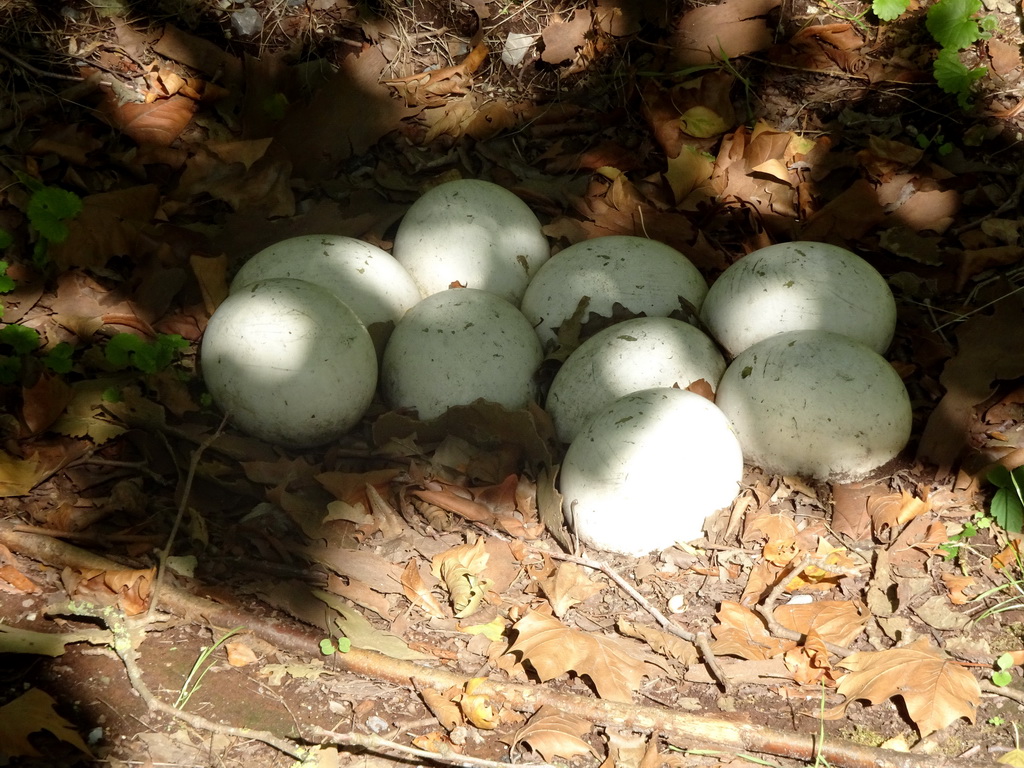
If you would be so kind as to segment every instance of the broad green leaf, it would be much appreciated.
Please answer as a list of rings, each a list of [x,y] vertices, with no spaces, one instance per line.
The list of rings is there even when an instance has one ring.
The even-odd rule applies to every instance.
[[[6,230],[0,229],[0,249],[5,249],[9,247],[13,244],[13,238],[11,234]]]
[[[872,7],[873,11],[878,18],[884,21],[891,21],[897,18],[905,12],[909,6],[910,0],[874,0]]]
[[[67,238],[69,231],[64,222],[77,216],[82,211],[82,199],[72,192],[56,187],[46,186],[33,193],[29,201],[27,212],[30,223],[46,240],[57,243],[63,242]]]
[[[74,349],[71,345],[66,342],[60,342],[47,353],[43,360],[46,367],[55,373],[62,374],[70,372],[73,364],[72,357]]]
[[[972,86],[974,82],[987,74],[987,68],[983,67],[968,69],[960,59],[957,51],[949,48],[944,48],[939,53],[934,64],[933,72],[937,83],[944,92],[957,95],[958,101],[963,108],[967,106]]]
[[[982,0],[941,0],[928,9],[926,20],[926,27],[934,39],[945,49],[961,50],[970,46],[983,35],[978,23],[973,17],[982,9]]]
[[[1000,527],[1007,532],[1018,533],[1024,531],[1024,504],[1016,490],[1007,488],[1000,488],[993,497],[990,510],[991,515]]]
[[[7,293],[11,291],[16,287],[16,283],[11,277],[6,274],[9,264],[5,261],[0,261],[0,293]],[[0,230],[0,234],[4,233]]]
[[[0,329],[0,344],[6,344],[13,348],[16,354],[23,355],[33,352],[40,345],[40,336],[36,330],[17,324],[9,324]]]

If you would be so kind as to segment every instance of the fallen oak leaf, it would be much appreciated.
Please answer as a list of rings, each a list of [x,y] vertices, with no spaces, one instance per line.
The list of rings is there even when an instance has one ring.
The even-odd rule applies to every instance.
[[[31,688],[16,699],[0,707],[0,754],[10,757],[27,756],[32,757],[42,755],[30,742],[28,738],[31,734],[41,731],[48,731],[60,740],[72,745],[86,755],[92,754],[86,744],[68,721],[55,712],[56,701],[45,692],[37,688]]]
[[[598,755],[595,749],[581,738],[591,730],[591,724],[583,719],[562,713],[550,705],[543,705],[529,721],[514,734],[510,747],[514,748],[523,742],[546,761],[551,762],[558,757],[569,760],[577,756],[589,753],[596,758]]]
[[[508,654],[520,654],[520,664],[530,663],[542,683],[571,671],[589,678],[601,698],[621,702],[632,702],[633,696],[643,677],[651,674],[653,667],[637,657],[613,638],[594,635],[570,628],[555,618],[536,611],[530,611],[512,627],[518,632],[517,640],[508,650]]]
[[[963,717],[973,723],[980,698],[980,686],[976,678],[966,669],[950,659],[941,650],[931,647],[927,637],[921,637],[910,645],[877,652],[856,652],[836,665],[851,671],[839,680],[838,692],[848,698],[846,702],[821,714],[828,719],[839,719],[853,700],[864,699],[873,704],[897,696],[902,696],[908,714],[924,737]]]

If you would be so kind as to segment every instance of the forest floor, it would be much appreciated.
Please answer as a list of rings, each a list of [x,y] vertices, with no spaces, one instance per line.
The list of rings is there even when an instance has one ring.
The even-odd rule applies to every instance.
[[[0,6],[0,235],[1,239],[0,421],[0,765],[229,766],[551,763],[629,768],[669,765],[963,765],[1022,760],[1015,746],[1024,714],[1024,570],[1019,553],[1024,386],[1021,190],[1024,186],[1020,7],[1002,0],[942,0],[944,17],[927,4],[726,0],[705,5],[649,0],[302,1],[74,0],[62,6],[11,0]],[[204,392],[197,343],[239,264],[267,245],[303,233],[353,236],[389,250],[403,212],[428,187],[456,177],[490,180],[517,193],[540,217],[554,250],[594,237],[622,234],[658,239],[685,253],[710,281],[744,254],[780,240],[822,240],[853,249],[884,274],[898,301],[897,334],[887,354],[911,393],[915,428],[906,452],[864,482],[831,484],[748,469],[735,504],[707,521],[707,539],[637,559],[577,549],[562,526],[555,478],[562,451],[543,412],[473,407],[429,424],[374,403],[359,428],[323,450],[282,450],[226,426]],[[687,488],[665,476],[664,503],[685,506]]]

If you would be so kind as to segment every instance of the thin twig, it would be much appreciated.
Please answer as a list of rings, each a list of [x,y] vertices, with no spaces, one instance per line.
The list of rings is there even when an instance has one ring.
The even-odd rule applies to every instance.
[[[91,616],[103,620],[114,636],[112,647],[122,662],[133,688],[141,697],[150,710],[168,715],[201,730],[248,740],[256,740],[268,745],[298,760],[304,760],[308,755],[308,750],[297,743],[268,732],[236,727],[215,722],[198,715],[180,710],[158,698],[148,687],[136,659],[139,631],[145,629],[146,619],[134,626],[115,606],[99,609],[88,604],[72,603],[66,609],[69,614]]]
[[[549,763],[518,763],[514,764],[453,753],[436,753],[407,746],[385,739],[374,734],[365,734],[352,732],[338,733],[315,726],[309,730],[320,739],[347,746],[357,746],[377,751],[387,751],[428,760],[433,762],[469,768],[556,768]]]
[[[806,553],[798,560],[790,565],[761,604],[757,605],[755,609],[767,623],[769,631],[774,635],[787,640],[800,641],[804,638],[800,633],[789,629],[780,624],[775,618],[774,613],[775,605],[787,588],[789,580],[803,572],[807,567],[812,565],[828,572],[840,575],[851,575],[849,570],[826,564]],[[848,648],[831,643],[822,639],[822,643],[829,652],[841,658],[846,658],[855,652]]]
[[[40,69],[0,46],[0,55],[8,59],[21,68],[39,77],[76,81],[81,81],[82,77],[58,73],[50,72]]]
[[[219,437],[227,423],[228,417],[226,413],[218,428],[201,442],[193,452],[183,487],[177,512],[165,546],[160,553],[157,576],[152,591],[147,615],[151,617],[155,615],[157,609],[161,588],[165,577],[167,561],[171,553],[175,538],[188,505],[192,486],[200,458],[207,448]]]
[[[692,633],[680,627],[669,619],[655,607],[628,582],[604,562],[552,551],[536,550],[556,559],[572,562],[602,572],[652,616],[667,632],[695,644],[701,652],[702,659],[710,672],[726,693],[730,692],[730,685],[711,648],[707,635],[703,633]]]

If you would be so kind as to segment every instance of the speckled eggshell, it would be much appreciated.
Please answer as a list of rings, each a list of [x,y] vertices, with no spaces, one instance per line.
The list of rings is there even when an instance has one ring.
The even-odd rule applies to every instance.
[[[355,238],[333,235],[306,235],[286,239],[265,248],[246,261],[232,280],[231,287],[232,292],[258,281],[274,278],[302,279],[328,289],[353,310],[368,329],[381,353],[393,325],[421,298],[420,291],[410,275],[390,254],[378,247]]]
[[[374,396],[378,375],[376,351],[366,328],[354,312],[327,289],[305,281],[285,278],[260,281],[234,291],[214,312],[203,335],[200,351],[202,375],[213,400],[241,430],[269,442],[299,448],[325,444],[345,434],[362,418]]]
[[[556,329],[575,314],[581,298],[589,296],[589,305],[581,320],[585,323],[591,313],[610,318],[615,302],[634,313],[650,316],[667,316],[681,308],[680,296],[695,311],[699,311],[708,289],[707,284],[700,272],[682,253],[660,242],[635,236],[607,236],[579,242],[559,252],[541,267],[527,289],[520,307],[535,329],[546,349],[556,344]]]
[[[429,190],[413,203],[399,224],[392,251],[394,256],[407,270],[425,297],[457,285],[491,292],[518,306],[529,282],[550,255],[550,247],[537,217],[525,202],[508,190],[496,184],[482,180],[460,179],[441,184]]]
[[[911,433],[912,413],[909,395],[898,373],[884,358],[862,343],[833,332],[812,330],[781,333],[750,346],[732,361],[719,384],[716,400],[740,439],[746,461],[772,473],[836,481],[859,480],[896,457],[906,445]]]
[[[887,350],[894,334],[896,322],[896,304],[892,293],[883,276],[861,257],[843,248],[825,243],[799,241],[776,244],[750,253],[727,268],[711,286],[701,310],[701,319],[710,332],[733,357],[754,343],[779,333],[794,330],[824,330],[839,333],[861,342],[881,355]]]
[[[703,378],[713,393],[726,367],[724,358],[710,338],[697,328],[685,322],[666,317],[642,317],[624,321],[603,330],[588,339],[570,355],[553,380],[546,401],[546,409],[552,418],[559,438],[566,443],[571,442],[593,414],[623,395],[648,388],[677,386],[683,389]]]
[[[396,327],[389,341],[382,360],[381,388],[384,398],[392,407],[415,409],[421,419],[431,419],[441,415],[452,406],[469,404],[479,399],[495,402],[511,409],[525,408],[537,392],[533,377],[544,355],[530,325],[516,307],[493,293],[472,289],[452,289],[428,296],[409,311]]]

